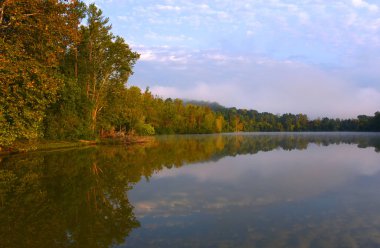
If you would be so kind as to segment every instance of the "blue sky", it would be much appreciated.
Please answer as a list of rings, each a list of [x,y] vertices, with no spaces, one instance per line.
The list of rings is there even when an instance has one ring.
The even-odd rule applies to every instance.
[[[124,37],[134,50],[140,53],[141,57],[135,68],[135,73],[128,84],[144,88],[149,86],[152,92],[163,97],[181,98],[216,101],[226,106],[232,106],[276,113],[305,113],[313,118],[326,116],[331,117],[355,117],[359,114],[371,114],[380,109],[380,0],[213,0],[190,1],[186,0],[95,0],[96,5],[101,8],[112,24],[114,34]]]

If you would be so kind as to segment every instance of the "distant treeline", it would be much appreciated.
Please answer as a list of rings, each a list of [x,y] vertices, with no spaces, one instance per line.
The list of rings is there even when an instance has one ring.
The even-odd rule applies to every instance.
[[[164,99],[152,95],[148,88],[143,92],[137,87],[126,87],[126,83],[133,72],[133,67],[139,57],[139,53],[133,52],[123,38],[113,35],[108,20],[94,4],[87,6],[82,1],[70,0],[14,0],[0,2],[0,80],[1,84],[0,99],[0,149],[15,147],[16,141],[32,141],[42,137],[57,140],[80,139],[92,139],[104,136],[122,135],[128,133],[146,135],[180,133],[202,133],[248,131],[380,131],[380,113],[376,113],[374,117],[360,116],[356,119],[345,120],[333,119],[309,120],[306,115],[297,115],[287,114],[280,116],[267,113],[259,113],[254,110],[244,110],[213,105],[184,102],[178,99]]]
[[[195,101],[186,101],[186,104],[191,104],[201,106],[208,107],[218,115],[221,115],[224,119],[225,124],[223,127],[223,131],[231,132],[236,131],[244,131],[248,132],[257,131],[380,131],[380,112],[376,112],[374,116],[360,115],[355,119],[341,119],[337,118],[333,119],[325,117],[326,118],[309,119],[307,115],[303,114],[293,114],[289,113],[281,115],[277,115],[266,112],[261,113],[255,110],[240,109],[234,108],[226,108],[215,102]]]

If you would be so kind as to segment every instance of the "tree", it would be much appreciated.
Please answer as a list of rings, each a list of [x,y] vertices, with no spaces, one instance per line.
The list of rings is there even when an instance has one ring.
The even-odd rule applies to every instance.
[[[110,31],[112,26],[108,24],[108,18],[104,18],[101,11],[92,3],[87,10],[87,26],[82,28],[82,35],[83,39],[79,49],[79,71],[79,75],[82,85],[91,104],[90,112],[91,118],[91,127],[94,133],[96,130],[99,112],[103,110],[108,105],[107,97],[113,89],[117,90],[121,88],[117,86],[124,86],[132,72],[132,68],[139,56],[136,52],[132,52],[128,45],[125,43],[124,39],[118,36],[114,36]]]
[[[11,146],[16,139],[35,139],[41,135],[40,129],[46,107],[57,100],[57,92],[63,82],[62,77],[58,69],[59,62],[66,50],[74,41],[77,34],[73,22],[76,18],[74,9],[78,6],[78,1],[57,0],[5,0],[0,3],[0,86],[0,149]]]
[[[125,122],[127,125],[128,130],[134,132],[134,131],[139,123],[143,123],[144,121],[143,103],[143,99],[141,91],[138,87],[133,86],[127,89],[127,93],[125,99],[124,109],[126,118]]]
[[[373,118],[372,119],[371,123],[371,127],[373,131],[380,131],[380,112],[376,112]]]
[[[215,121],[215,131],[218,133],[222,132],[224,126],[224,122],[225,122],[223,117],[222,115],[218,115]]]

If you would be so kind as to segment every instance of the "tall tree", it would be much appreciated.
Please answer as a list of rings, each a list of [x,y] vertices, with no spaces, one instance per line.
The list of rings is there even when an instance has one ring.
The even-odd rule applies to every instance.
[[[112,89],[121,89],[116,86],[125,85],[129,77],[132,73],[132,68],[139,56],[136,52],[132,52],[128,45],[121,37],[115,36],[111,33],[111,25],[108,24],[109,19],[102,16],[102,11],[98,9],[93,3],[88,7],[87,14],[87,26],[82,27],[82,34],[83,40],[80,48],[79,57],[79,71],[83,71],[79,76],[85,89],[87,97],[91,103],[90,116],[91,114],[91,128],[95,133],[99,113],[107,106],[107,97]]]

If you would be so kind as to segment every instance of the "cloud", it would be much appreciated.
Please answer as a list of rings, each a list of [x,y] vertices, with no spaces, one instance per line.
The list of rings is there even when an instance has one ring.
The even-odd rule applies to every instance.
[[[148,50],[145,51],[141,53],[140,51],[140,61],[153,61],[158,60],[158,57],[152,52],[154,51]]]
[[[164,5],[158,4],[157,6],[156,4],[156,8],[159,10],[172,11],[180,11],[181,9],[182,8],[178,6],[168,5]]]
[[[378,6],[374,4],[370,4],[363,0],[352,0],[352,3],[354,7],[361,8],[365,8],[369,11],[373,12],[377,12],[378,10]]]
[[[250,30],[247,30],[246,33],[247,36],[253,36],[254,35],[254,31]]]
[[[372,114],[377,111],[380,105],[380,90],[369,85],[364,86],[351,81],[345,77],[350,69],[341,68],[334,71],[327,71],[314,66],[290,60],[275,60],[257,55],[245,56],[234,56],[213,51],[193,51],[190,55],[184,50],[176,51],[168,47],[160,49],[160,54],[152,49],[143,53],[143,62],[137,64],[135,75],[132,79],[132,84],[136,84],[142,87],[150,86],[153,93],[163,97],[216,101],[227,106],[231,106],[275,113],[305,113],[313,118],[326,116],[333,117],[355,117],[360,114]]]
[[[226,84],[211,85],[207,83],[201,82],[196,82],[191,85],[191,87],[184,88],[178,88],[174,86],[155,86],[151,87],[151,91],[156,95],[164,97],[201,100],[221,102],[227,99],[232,103],[238,102],[238,98],[242,97],[244,91],[243,89],[239,90],[234,85]]]
[[[117,16],[117,19],[122,21],[126,21],[126,22],[131,20],[132,19],[128,16],[122,15],[121,16]]]
[[[187,64],[193,55],[184,50],[180,50],[172,51],[169,46],[162,46],[151,48],[147,48],[143,46],[135,46],[134,49],[137,49],[140,54],[140,61],[149,62],[153,62],[161,64],[163,63],[166,64],[170,64],[171,66],[181,64]]]
[[[159,34],[154,32],[150,32],[146,34],[145,33],[145,37],[149,39],[154,40],[170,42],[179,42],[187,40],[191,40],[191,38],[181,34],[182,35],[169,35]]]
[[[363,0],[342,0],[330,2],[320,1],[273,0],[269,1],[234,1],[228,0],[210,1],[206,0],[197,2],[184,0],[170,1],[159,0],[155,1],[128,1],[114,0],[111,4],[104,0],[94,0],[99,4],[112,16],[116,14],[116,20],[123,20],[123,28],[118,29],[125,33],[125,38],[132,35],[143,36],[149,32],[176,37],[183,35],[192,39],[185,44],[191,47],[198,46],[211,46],[219,43],[221,39],[231,39],[231,43],[241,44],[253,34],[259,39],[265,36],[266,41],[291,39],[305,42],[318,40],[319,46],[334,47],[339,52],[335,47],[351,46],[355,44],[364,45],[365,41],[370,41],[378,39],[377,31],[380,27],[378,18],[374,13],[378,10],[378,6]],[[155,40],[155,44],[147,37],[140,37],[139,42],[145,44],[158,45],[167,44],[165,40]],[[169,41],[178,47],[185,42],[179,39]],[[369,10],[372,14],[362,13],[357,9]],[[273,45],[266,45],[263,50],[273,49]],[[117,21],[113,27],[118,27]],[[125,21],[130,25],[125,25]]]
[[[133,40],[133,47],[141,56],[130,83],[149,87],[164,97],[178,97],[217,101],[228,106],[250,108],[277,113],[292,112],[304,112],[314,117],[323,116],[354,117],[359,114],[372,114],[379,109],[380,73],[378,69],[380,65],[380,19],[378,15],[378,5],[369,0],[305,1],[290,0],[246,1],[218,0],[191,1],[183,0],[115,0],[111,3],[104,0],[95,0],[96,3],[102,5],[105,15],[109,16],[116,34],[122,36],[128,41]]]

